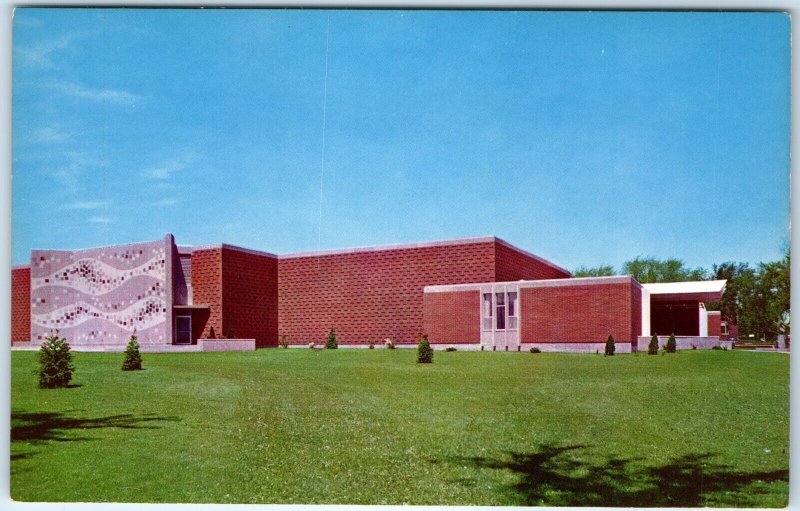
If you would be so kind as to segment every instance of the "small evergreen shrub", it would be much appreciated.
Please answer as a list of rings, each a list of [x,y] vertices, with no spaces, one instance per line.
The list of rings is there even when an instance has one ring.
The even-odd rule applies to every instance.
[[[368,345],[368,349],[373,350],[371,349],[375,349],[374,343],[371,341],[369,341]]]
[[[395,349],[395,345],[393,340],[386,338],[384,342],[386,348],[389,349]]]
[[[67,386],[71,380],[75,369],[72,363],[72,356],[69,345],[65,338],[59,338],[57,334],[50,334],[45,340],[41,346],[38,356],[40,366],[38,371],[39,383],[39,387],[44,388],[55,388]]]
[[[529,351],[534,354],[541,353],[541,350],[537,347],[531,347]]]
[[[656,334],[653,334],[648,345],[648,354],[651,355],[657,355],[659,350],[658,339]]]
[[[456,352],[457,350],[457,348],[455,347],[449,346],[451,347],[447,347],[445,351],[448,352]]]
[[[216,339],[216,334],[214,329],[213,326],[211,326],[207,337],[209,339]]]
[[[326,349],[337,349],[338,347],[335,331],[332,327],[329,332],[327,340],[324,347]]]
[[[427,336],[423,336],[418,345],[417,362],[420,363],[432,363],[433,357],[433,350],[430,345]]]
[[[279,344],[280,348],[282,348],[287,349],[289,345],[288,339],[286,334],[282,334],[279,340]]]
[[[671,334],[666,343],[664,348],[667,353],[675,353],[677,349],[675,335]]]
[[[140,370],[142,369],[142,360],[136,335],[132,335],[125,350],[125,356],[122,368],[123,371]]]
[[[607,356],[613,356],[615,351],[615,343],[614,339],[612,335],[609,335],[605,346],[605,351],[604,355]]]
[[[698,349],[696,345],[692,344],[692,346],[691,344],[692,350],[696,350]]]
[[[719,345],[716,345],[711,348],[713,350],[723,350],[723,347]]]

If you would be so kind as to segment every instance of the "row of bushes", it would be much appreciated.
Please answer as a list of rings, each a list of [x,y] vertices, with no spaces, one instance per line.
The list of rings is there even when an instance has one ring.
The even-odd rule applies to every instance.
[[[72,379],[75,369],[69,344],[65,338],[60,338],[56,332],[46,337],[38,353],[39,364],[38,371],[38,380],[40,388],[53,388],[66,387]],[[124,353],[124,358],[122,366],[123,371],[142,370],[142,361],[136,334],[131,336]]]

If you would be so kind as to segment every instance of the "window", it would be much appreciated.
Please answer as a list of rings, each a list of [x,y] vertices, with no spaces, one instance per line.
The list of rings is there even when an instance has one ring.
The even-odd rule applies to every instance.
[[[175,333],[174,344],[191,344],[191,316],[175,316]]]
[[[720,331],[722,335],[728,335],[728,329],[727,322],[721,322],[720,325]]]
[[[497,311],[496,318],[496,330],[505,330],[506,326],[505,293],[495,293],[496,299],[496,307]]]
[[[483,330],[492,330],[492,293],[483,293],[482,320],[482,326]]]
[[[508,329],[512,330],[516,330],[518,325],[517,310],[517,292],[507,292],[508,312]]]

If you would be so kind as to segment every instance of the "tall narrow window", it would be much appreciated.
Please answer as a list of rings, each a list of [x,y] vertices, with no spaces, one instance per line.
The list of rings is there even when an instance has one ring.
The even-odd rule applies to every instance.
[[[495,293],[496,299],[496,330],[505,330],[506,326],[506,316],[505,293]]]
[[[492,293],[483,293],[482,320],[482,326],[483,330],[492,330]]]
[[[518,328],[517,297],[517,292],[508,292],[507,295],[508,299],[508,303],[507,307],[508,311],[508,329],[512,330],[516,330]]]

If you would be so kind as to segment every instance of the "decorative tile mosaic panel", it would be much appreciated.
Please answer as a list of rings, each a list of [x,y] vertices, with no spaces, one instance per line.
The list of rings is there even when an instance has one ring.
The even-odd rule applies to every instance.
[[[158,241],[77,251],[33,250],[31,256],[31,334],[34,342],[40,342],[52,331],[58,330],[59,335],[76,345],[108,344],[125,344],[135,330],[141,344],[171,344],[171,326],[167,321],[169,309],[167,283],[168,260],[171,254],[166,239]]]

